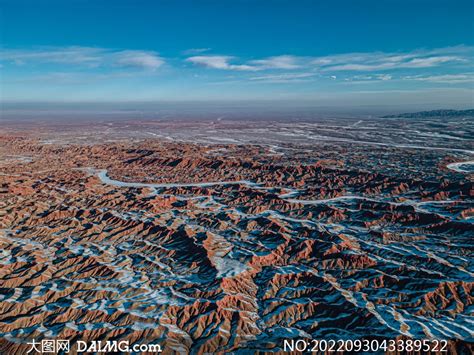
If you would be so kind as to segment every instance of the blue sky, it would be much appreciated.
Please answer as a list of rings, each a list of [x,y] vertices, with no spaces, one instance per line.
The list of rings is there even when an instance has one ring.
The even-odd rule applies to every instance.
[[[448,106],[469,106],[473,103],[474,75],[474,1],[421,0],[299,1],[278,0],[152,1],[89,1],[81,0],[59,1],[0,1],[1,16],[0,86],[2,101],[34,101],[57,102],[95,101],[286,100],[304,100],[331,105],[427,103],[444,103]]]

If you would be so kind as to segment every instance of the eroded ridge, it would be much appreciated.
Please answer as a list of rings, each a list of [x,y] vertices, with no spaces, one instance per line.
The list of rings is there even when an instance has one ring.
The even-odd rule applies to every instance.
[[[472,182],[469,172],[450,171],[449,160],[438,160],[438,178],[395,174],[349,166],[344,159],[327,159],[325,149],[290,142],[277,147],[261,144],[234,144],[172,143],[165,139],[80,143],[52,143],[29,136],[7,135],[1,136],[0,185],[0,330],[2,351],[13,353],[23,348],[23,338],[122,339],[146,343],[160,342],[167,351],[194,352],[281,350],[284,338],[353,339],[368,337],[393,338],[400,337],[453,339],[469,347],[474,338],[472,313],[474,269],[472,254],[473,219]],[[414,162],[427,152],[410,153]]]

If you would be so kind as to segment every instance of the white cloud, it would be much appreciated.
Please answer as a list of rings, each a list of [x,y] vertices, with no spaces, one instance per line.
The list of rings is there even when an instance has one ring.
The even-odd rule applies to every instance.
[[[196,48],[186,51],[197,55],[184,55],[181,60],[204,67],[224,71],[235,71],[234,76],[238,82],[257,83],[293,83],[314,81],[317,77],[328,81],[335,80],[334,85],[345,83],[350,84],[369,84],[393,80],[394,85],[404,80],[432,83],[461,84],[474,82],[474,73],[459,73],[473,70],[467,68],[473,61],[474,47],[458,46],[427,50],[418,50],[396,53],[381,52],[359,53],[348,53],[318,57],[283,55],[251,59],[246,59],[225,55],[212,55],[204,53],[209,48]],[[51,74],[50,80],[60,83],[80,83],[117,78],[127,75],[133,76],[148,75],[165,64],[165,60],[156,51],[115,49],[75,46],[67,47],[39,47],[28,49],[0,49],[0,68],[3,64],[2,74],[14,65],[23,66],[22,77],[14,80],[26,80],[39,77],[37,73],[44,75]],[[190,75],[203,74],[197,71],[190,71]],[[208,75],[202,75],[200,80],[207,81]],[[100,68],[101,70],[83,70],[89,68]],[[436,67],[436,75],[429,69]],[[133,70],[129,68],[137,68],[141,70]],[[24,74],[30,69],[29,75]]]
[[[183,53],[183,54],[188,55],[194,55],[210,51],[212,49],[210,48],[190,48],[192,49],[185,50]]]
[[[388,74],[376,74],[375,76],[378,80],[387,81],[392,79],[392,75]]]
[[[195,56],[187,58],[186,61],[196,64],[215,69],[230,70],[254,71],[259,69],[251,65],[243,64],[231,64],[230,61],[235,57],[229,56],[220,56],[216,55],[214,56]]]
[[[402,63],[402,65],[406,65],[403,67],[412,68],[420,68],[436,66],[443,63],[450,62],[460,61],[461,62],[466,61],[465,59],[460,57],[454,56],[440,56],[438,57],[431,57],[419,58],[415,58],[411,60],[406,63]]]
[[[156,52],[136,50],[119,50],[91,47],[69,46],[71,47],[42,47],[31,49],[23,49],[13,50],[5,49],[0,51],[0,59],[4,62],[10,62],[19,65],[49,64],[48,63],[90,67],[105,66],[127,66],[155,70],[164,64],[164,60]]]
[[[69,47],[42,47],[31,49],[20,49],[14,50],[4,49],[0,51],[0,57],[2,60],[12,62],[16,64],[39,63],[56,63],[79,64],[95,64],[99,63],[103,54],[104,50],[99,48],[71,46]]]
[[[343,79],[346,81],[360,83],[360,82],[377,81],[387,81],[392,79],[392,75],[388,74],[370,74],[368,75],[356,75]]]
[[[443,63],[459,61],[465,61],[463,58],[451,56],[444,56],[442,57],[435,57],[415,58],[411,60],[407,61],[401,61],[399,62],[391,60],[385,62],[383,58],[380,61],[372,63],[366,64],[357,63],[338,65],[331,66],[324,68],[324,70],[339,71],[362,71],[385,70],[405,68],[425,68],[437,66]]]
[[[317,58],[312,60],[312,64],[316,65],[317,66],[323,66],[328,65],[333,63],[333,60],[330,58]]]
[[[257,66],[259,70],[266,69],[295,69],[301,67],[298,63],[299,58],[295,56],[287,55],[282,55],[278,56],[269,57],[264,59],[250,61],[250,64]]]
[[[290,73],[272,74],[257,76],[250,77],[249,80],[252,81],[271,83],[284,83],[299,82],[306,81],[310,80],[315,77],[315,73],[306,72],[302,73]]]
[[[426,82],[439,83],[453,84],[466,83],[474,83],[474,73],[466,73],[462,74],[448,74],[442,75],[420,76],[406,76],[402,79],[407,80],[422,81]]]
[[[311,59],[311,64],[317,68],[324,71],[382,71],[399,69],[422,68],[426,68],[438,66],[447,63],[455,63],[468,62],[466,56],[471,58],[473,49],[470,47],[459,46],[457,47],[452,47],[436,49],[428,51],[424,50],[420,50],[404,53],[386,53],[382,52],[364,53],[351,53],[315,58]]]
[[[195,64],[202,65],[210,68],[228,70],[255,71],[278,69],[292,70],[301,67],[298,63],[299,57],[287,55],[275,56],[246,62],[238,64],[232,63],[232,61],[236,61],[237,58],[230,56],[206,55],[208,56],[195,56],[187,58],[186,60]]]
[[[474,48],[466,46],[458,46],[427,50],[418,50],[401,53],[369,52],[363,53],[349,53],[318,57],[310,57],[287,55],[274,56],[246,61],[239,61],[236,57],[220,55],[205,55],[195,56],[185,59],[189,62],[216,69],[227,70],[255,71],[270,70],[293,70],[297,69],[316,70],[328,72],[345,71],[349,72],[378,71],[386,71],[400,69],[417,69],[428,68],[445,65],[468,63],[472,60]],[[380,79],[389,80],[388,76],[378,78]]]
[[[155,70],[161,66],[165,63],[163,59],[152,52],[140,51],[135,51],[130,50],[126,51],[119,52],[115,54],[116,58],[116,64],[120,66],[126,66],[137,67],[146,69]]]

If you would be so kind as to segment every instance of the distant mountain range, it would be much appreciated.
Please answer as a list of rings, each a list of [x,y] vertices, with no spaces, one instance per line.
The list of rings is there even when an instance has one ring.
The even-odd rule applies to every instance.
[[[442,117],[457,117],[474,116],[474,109],[462,110],[441,109],[443,110],[437,110],[425,111],[410,113],[406,113],[391,115],[382,116],[382,118],[419,118]]]

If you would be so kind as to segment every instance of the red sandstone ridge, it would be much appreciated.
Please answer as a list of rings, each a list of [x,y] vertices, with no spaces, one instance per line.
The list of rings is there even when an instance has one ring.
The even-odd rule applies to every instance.
[[[162,123],[128,123],[132,126],[103,137],[100,124],[85,142],[77,139],[73,129],[53,135],[41,128],[20,135],[3,133],[0,138],[0,353],[16,354],[26,350],[21,341],[32,337],[161,343],[166,353],[282,352],[283,340],[305,338],[448,339],[451,353],[472,353],[470,312],[473,302],[473,271],[469,247],[473,231],[472,182],[469,175],[438,168],[440,150],[404,150],[396,146],[365,147],[354,143],[360,128],[346,125],[336,133],[351,143],[316,141],[319,126],[306,125],[296,130],[283,123],[266,123],[273,134],[262,137],[257,123],[258,141],[235,144],[213,143],[199,124],[176,123],[171,129]],[[193,143],[122,136],[159,128],[187,132],[200,126]],[[242,140],[253,129],[232,122],[232,136]],[[277,145],[264,143],[283,132],[291,133]],[[225,136],[231,128],[220,123],[213,127]],[[295,134],[314,134],[292,140]]]

